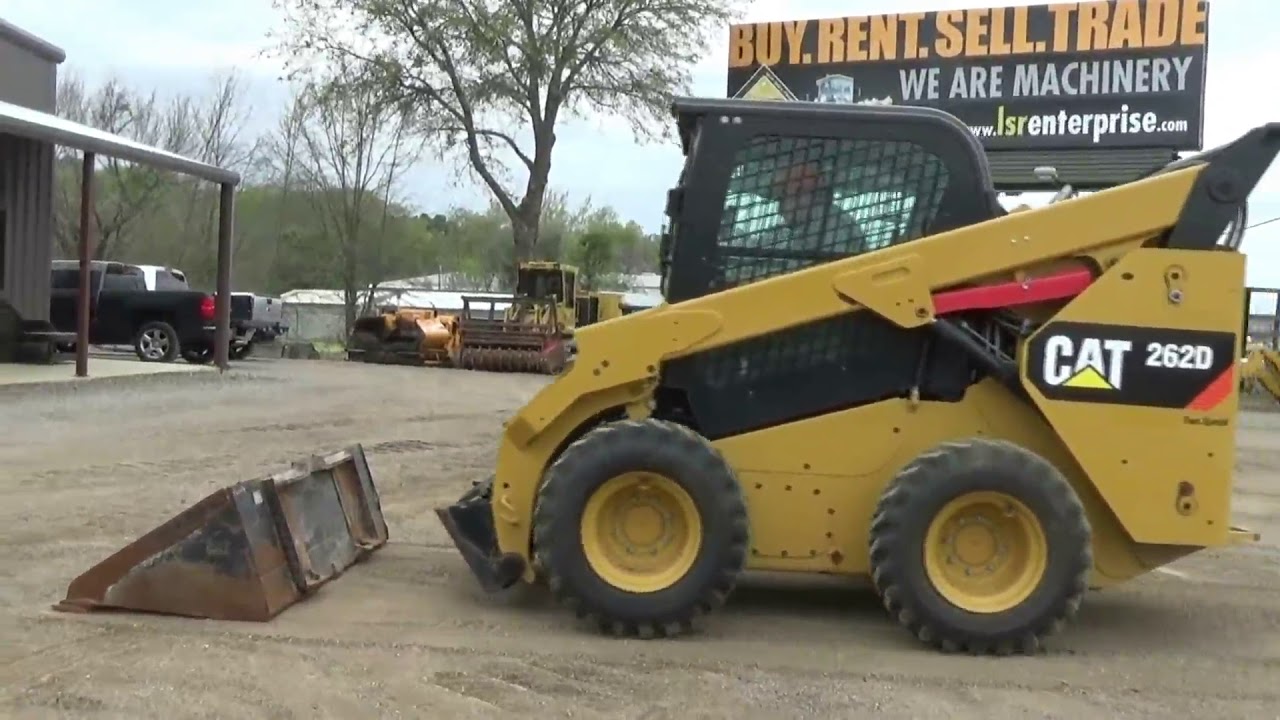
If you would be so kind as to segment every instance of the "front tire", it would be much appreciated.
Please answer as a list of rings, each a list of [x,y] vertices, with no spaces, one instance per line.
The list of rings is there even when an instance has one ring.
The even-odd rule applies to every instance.
[[[181,354],[181,347],[176,332],[172,326],[162,321],[151,321],[144,324],[137,329],[134,338],[134,350],[138,358],[144,362],[171,362]]]
[[[870,538],[870,563],[873,581],[887,611],[921,641],[943,651],[982,654],[1033,653],[1075,615],[1085,593],[1092,565],[1091,532],[1082,504],[1067,480],[1053,465],[1037,455],[1010,442],[974,439],[942,444],[908,464],[885,489],[872,520]]]
[[[582,618],[590,619],[604,632],[617,636],[670,637],[692,631],[695,620],[723,606],[745,565],[748,540],[748,518],[742,491],[730,466],[710,443],[686,427],[659,419],[617,421],[597,427],[569,446],[549,469],[538,496],[534,520],[534,543],[537,562],[557,598]]]

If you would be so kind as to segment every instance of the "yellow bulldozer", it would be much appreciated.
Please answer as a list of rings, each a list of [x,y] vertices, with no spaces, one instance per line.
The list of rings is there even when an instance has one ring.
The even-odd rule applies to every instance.
[[[458,317],[432,308],[385,306],[375,315],[357,318],[347,342],[347,359],[379,364],[452,365],[459,354]]]
[[[1244,351],[1240,366],[1240,390],[1246,394],[1264,394],[1280,402],[1280,288],[1246,287],[1245,292]],[[1255,316],[1252,311],[1252,299],[1259,295],[1271,298],[1273,309],[1268,313]]]
[[[575,302],[575,315],[576,327],[584,327],[602,321],[620,317],[633,311],[626,303],[624,293],[611,291],[590,291],[578,293]]]
[[[609,634],[650,638],[682,635],[726,602],[745,571],[761,570],[868,577],[889,616],[922,642],[941,650],[999,654],[1034,651],[1076,614],[1089,589],[1116,585],[1203,549],[1258,541],[1258,534],[1231,523],[1245,257],[1240,251],[1247,198],[1280,149],[1280,123],[1257,128],[1229,143],[1113,188],[1010,214],[998,204],[983,149],[964,123],[936,109],[678,98],[672,107],[687,160],[666,205],[669,222],[661,246],[666,304],[578,331],[570,365],[504,423],[494,474],[436,513],[481,585],[491,591],[522,583],[544,583],[568,608]]]
[[[505,297],[463,295],[463,310],[458,317],[458,356],[455,364],[459,367],[477,370],[539,372],[553,375],[563,368],[569,353],[568,343],[576,328],[575,303],[578,270],[574,266],[548,261],[528,261],[518,264],[515,294]]]
[[[1240,375],[1241,391],[1248,393],[1264,393],[1280,402],[1280,351],[1274,348],[1262,346],[1255,346],[1248,349],[1240,367]]]

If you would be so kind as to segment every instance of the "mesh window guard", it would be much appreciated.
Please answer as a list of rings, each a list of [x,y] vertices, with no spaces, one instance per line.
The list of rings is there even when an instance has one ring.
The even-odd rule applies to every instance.
[[[759,136],[737,152],[719,229],[712,291],[754,282],[787,272],[923,237],[937,212],[946,186],[947,172],[942,160],[915,143],[902,141]]]

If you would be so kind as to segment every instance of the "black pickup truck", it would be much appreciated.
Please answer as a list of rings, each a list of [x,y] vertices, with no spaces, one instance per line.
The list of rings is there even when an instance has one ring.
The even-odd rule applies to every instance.
[[[183,354],[183,347],[212,347],[215,329],[214,296],[192,289],[148,290],[143,270],[137,266],[118,262],[94,261],[91,265],[90,290],[90,343],[94,345],[132,345],[140,360],[151,362],[169,362]],[[74,332],[76,328],[76,307],[80,264],[76,261],[53,261],[50,319],[57,331]]]
[[[261,296],[248,292],[231,292],[230,313],[231,345],[229,351],[230,358],[239,360],[248,356],[257,342],[270,342],[289,330],[282,317],[282,302],[280,298]],[[190,289],[186,275],[183,271],[173,267],[152,265],[138,265],[144,273],[148,290]],[[211,362],[213,357],[212,343],[197,346],[184,343],[181,355],[191,363]]]

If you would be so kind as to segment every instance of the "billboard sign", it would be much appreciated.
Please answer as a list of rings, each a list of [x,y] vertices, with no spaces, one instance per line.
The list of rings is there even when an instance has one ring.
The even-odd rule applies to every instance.
[[[1088,2],[741,24],[730,27],[728,96],[776,100],[923,105],[947,110],[969,125],[988,150],[1024,150],[1132,148],[1201,149],[1209,3],[1205,0],[1105,0]]]

